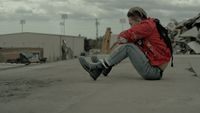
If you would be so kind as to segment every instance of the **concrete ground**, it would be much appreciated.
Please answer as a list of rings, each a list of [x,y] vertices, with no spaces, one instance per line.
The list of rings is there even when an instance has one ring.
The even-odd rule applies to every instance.
[[[20,68],[26,66],[23,64],[18,64],[12,63],[14,64],[8,63],[0,63],[0,71],[5,70],[16,68]]]
[[[73,60],[39,65],[34,65],[18,68],[13,68],[4,70],[0,70],[0,113],[199,113],[200,109],[200,80],[199,76],[200,70],[200,56],[175,56],[175,68],[168,67],[164,74],[163,80],[157,81],[146,81],[142,79],[130,63],[126,60],[114,68],[108,77],[101,76],[96,82],[89,77],[88,73],[83,70],[77,59]]]

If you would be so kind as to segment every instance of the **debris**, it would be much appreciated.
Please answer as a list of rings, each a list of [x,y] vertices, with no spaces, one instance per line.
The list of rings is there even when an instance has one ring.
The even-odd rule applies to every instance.
[[[19,58],[15,59],[9,59],[5,62],[10,63],[20,63],[28,65],[31,63],[45,63],[47,59],[48,58],[39,58],[39,57],[37,54],[35,55],[32,53],[25,52],[27,53],[23,52],[19,54]]]
[[[167,28],[169,32],[169,36],[171,37],[173,43],[174,51],[175,54],[200,54],[200,12],[198,15],[194,17],[184,21],[178,22],[177,21],[173,19],[167,26]]]

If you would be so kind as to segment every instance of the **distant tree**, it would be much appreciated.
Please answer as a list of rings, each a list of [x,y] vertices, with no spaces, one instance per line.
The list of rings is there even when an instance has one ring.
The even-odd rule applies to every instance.
[[[85,38],[84,41],[84,49],[87,53],[90,49],[101,49],[101,47],[103,39],[104,38],[100,37],[96,39],[89,39]]]

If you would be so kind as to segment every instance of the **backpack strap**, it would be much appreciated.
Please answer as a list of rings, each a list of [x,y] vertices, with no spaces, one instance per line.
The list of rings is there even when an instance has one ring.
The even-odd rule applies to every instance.
[[[159,19],[154,19],[154,21],[156,24],[157,29],[161,37],[161,39],[162,37],[164,41],[167,46],[170,50],[171,56],[171,67],[174,67],[174,62],[173,64],[174,59],[173,54],[173,50],[172,46],[171,41],[168,35],[168,30],[164,27],[162,26]]]
[[[171,65],[171,67],[174,67],[174,58],[172,54]]]

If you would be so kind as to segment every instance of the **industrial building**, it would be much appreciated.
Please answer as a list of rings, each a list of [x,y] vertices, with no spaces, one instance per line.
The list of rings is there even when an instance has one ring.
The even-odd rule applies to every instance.
[[[20,52],[28,52],[33,54],[38,57],[45,58],[43,57],[47,58],[48,63],[49,62],[56,61],[63,59],[63,60],[80,56],[81,52],[85,51],[84,50],[84,38],[80,36],[71,36],[61,35],[47,34],[37,33],[25,32],[21,32],[23,33],[18,33],[10,34],[0,35],[0,54],[1,62],[10,59],[17,58]]]

